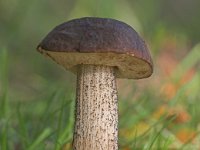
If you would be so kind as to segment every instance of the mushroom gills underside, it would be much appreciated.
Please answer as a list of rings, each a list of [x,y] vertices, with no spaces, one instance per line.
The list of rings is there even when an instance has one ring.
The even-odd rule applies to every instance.
[[[76,74],[77,72],[77,66],[80,64],[86,64],[99,65],[112,66],[116,68],[116,72],[115,73],[117,78],[123,78],[136,79],[145,78],[149,77],[152,73],[152,66],[146,61],[140,58],[135,57],[133,54],[128,54],[110,53],[112,52],[106,53],[95,53],[65,52],[56,52],[44,50],[41,50],[41,53],[45,54],[51,58],[56,62],[61,65],[68,70],[69,70]]]

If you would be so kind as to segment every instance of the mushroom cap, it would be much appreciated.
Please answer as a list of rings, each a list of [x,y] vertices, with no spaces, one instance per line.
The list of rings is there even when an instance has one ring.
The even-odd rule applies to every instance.
[[[116,77],[121,78],[139,79],[148,77],[152,74],[153,70],[153,65],[151,57],[148,49],[145,43],[142,39],[133,28],[125,23],[112,19],[102,18],[88,17],[84,17],[86,18],[75,19],[64,23],[54,28],[42,41],[38,46],[37,50],[53,59],[54,61],[75,73],[77,72],[77,67],[79,64],[102,65],[112,66],[116,68]]]

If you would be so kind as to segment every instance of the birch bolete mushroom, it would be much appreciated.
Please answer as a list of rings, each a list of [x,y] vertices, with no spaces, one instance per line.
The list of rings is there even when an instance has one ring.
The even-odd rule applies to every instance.
[[[117,95],[116,78],[140,79],[149,77],[153,71],[153,66],[150,54],[146,45],[133,28],[122,22],[112,19],[87,17],[85,18],[75,19],[55,27],[42,41],[37,48],[39,52],[48,56],[68,70],[72,71],[73,73],[77,74],[77,83],[75,117],[75,124],[73,140],[73,149],[78,150],[118,150],[118,102]]]

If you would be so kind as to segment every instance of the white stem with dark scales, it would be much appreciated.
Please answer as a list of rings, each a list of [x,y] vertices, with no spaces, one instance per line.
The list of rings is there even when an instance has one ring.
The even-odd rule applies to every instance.
[[[118,150],[118,105],[117,94],[116,81],[114,71],[114,67],[95,65],[81,65],[78,67],[77,88],[76,108],[75,121],[75,125],[73,141],[73,149],[76,150]]]

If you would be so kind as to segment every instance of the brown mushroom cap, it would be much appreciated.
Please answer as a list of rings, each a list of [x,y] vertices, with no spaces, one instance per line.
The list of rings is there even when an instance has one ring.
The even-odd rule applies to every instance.
[[[147,47],[144,41],[139,36],[135,30],[128,25],[122,22],[112,19],[88,17],[85,18],[75,19],[68,22],[62,24],[54,28],[43,40],[37,47],[38,51],[50,57],[59,64],[72,71],[76,73],[77,67],[79,64],[83,64],[104,65],[116,67],[116,76],[120,78],[132,78],[137,79],[149,77],[153,71],[153,65],[152,60]]]

